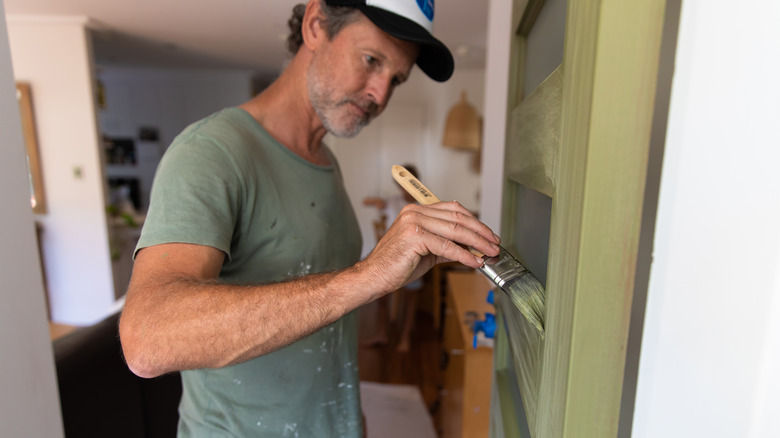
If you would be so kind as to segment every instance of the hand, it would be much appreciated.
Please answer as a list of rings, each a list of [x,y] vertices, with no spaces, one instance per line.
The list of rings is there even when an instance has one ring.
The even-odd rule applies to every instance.
[[[466,247],[472,247],[488,256],[498,255],[500,239],[484,224],[458,202],[442,202],[427,206],[412,204],[405,206],[391,227],[364,261],[385,294],[398,289],[421,276],[435,264],[450,261],[457,261],[475,268],[482,266],[482,260],[471,253]]]

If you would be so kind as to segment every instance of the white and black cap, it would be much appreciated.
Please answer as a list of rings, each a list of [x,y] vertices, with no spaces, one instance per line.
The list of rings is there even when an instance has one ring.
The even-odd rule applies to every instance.
[[[454,61],[451,53],[445,45],[433,36],[434,0],[324,0],[329,6],[348,6],[357,8],[378,27],[390,35],[403,40],[414,42],[420,44],[420,50],[416,63],[424,73],[436,81],[443,82],[450,78],[454,69]]]

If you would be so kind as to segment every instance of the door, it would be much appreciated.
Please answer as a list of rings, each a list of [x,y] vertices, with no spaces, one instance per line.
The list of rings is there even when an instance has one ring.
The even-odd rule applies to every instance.
[[[570,1],[565,7],[562,63],[537,86],[528,87],[535,60],[530,54],[528,37],[544,21],[536,19],[559,0],[514,0],[511,52],[502,216],[503,242],[546,285],[545,332],[541,337],[506,297],[498,293],[491,432],[493,437],[553,437],[576,436],[614,437],[617,433],[646,169],[664,12],[664,1]]]

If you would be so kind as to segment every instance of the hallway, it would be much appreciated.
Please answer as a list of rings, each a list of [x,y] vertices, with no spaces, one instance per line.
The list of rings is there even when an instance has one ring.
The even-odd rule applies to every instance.
[[[410,349],[406,352],[398,352],[396,346],[400,333],[400,324],[403,314],[402,308],[397,320],[389,323],[389,343],[377,346],[366,346],[362,344],[359,349],[360,373],[361,381],[394,384],[414,385],[419,388],[425,405],[432,417],[435,429],[440,433],[440,422],[438,416],[439,396],[442,374],[440,367],[441,349],[440,333],[434,327],[432,311],[432,294],[430,282],[426,281],[425,285],[418,298],[418,308],[411,336]],[[373,335],[378,326],[378,303],[374,302],[359,309],[360,330],[360,338],[362,342]]]

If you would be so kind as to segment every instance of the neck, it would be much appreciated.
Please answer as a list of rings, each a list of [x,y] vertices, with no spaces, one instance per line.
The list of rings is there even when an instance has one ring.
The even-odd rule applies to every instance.
[[[327,132],[312,106],[308,97],[307,74],[306,70],[308,53],[300,51],[276,81],[253,99],[239,106],[246,111],[261,124],[266,131],[283,145],[302,158],[315,164],[324,165],[330,164],[330,160],[322,145],[322,140]]]

